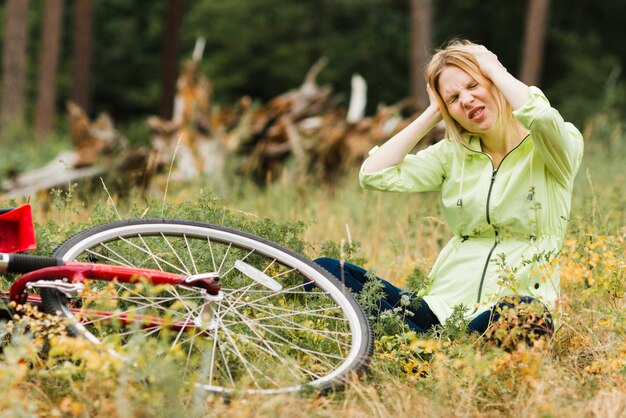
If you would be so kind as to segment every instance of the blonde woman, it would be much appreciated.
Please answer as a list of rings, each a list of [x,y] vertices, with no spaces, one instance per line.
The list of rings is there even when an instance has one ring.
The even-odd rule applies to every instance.
[[[360,181],[364,188],[385,191],[415,192],[436,191],[440,193],[445,217],[454,235],[440,253],[430,271],[431,286],[419,298],[406,322],[413,330],[422,331],[448,320],[456,306],[463,306],[470,330],[484,333],[494,321],[526,321],[523,326],[533,334],[549,335],[553,333],[552,312],[559,297],[559,277],[555,257],[562,247],[570,210],[573,184],[583,155],[583,136],[572,124],[565,122],[538,88],[527,86],[510,74],[493,53],[483,46],[466,41],[454,41],[435,53],[426,70],[430,106],[413,122],[382,145],[373,149],[361,168]],[[315,260],[358,293],[366,281],[364,269],[329,258]],[[445,124],[447,138],[414,154],[409,152],[441,119]],[[381,279],[387,296],[378,302],[381,309],[389,309],[398,304],[403,291]]]

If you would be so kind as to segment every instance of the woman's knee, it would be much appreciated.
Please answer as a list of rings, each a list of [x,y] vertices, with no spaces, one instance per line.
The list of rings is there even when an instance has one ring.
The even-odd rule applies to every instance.
[[[325,257],[321,257],[314,260],[313,261],[313,262],[324,268],[328,270],[329,268],[338,267],[339,267],[341,263],[340,260],[335,259],[333,258]]]
[[[497,303],[491,310],[490,315],[489,327],[487,331],[487,338],[513,342],[522,342],[531,343],[533,339],[544,337],[550,337],[554,332],[554,328],[552,316],[548,308],[539,300],[529,296],[512,295],[504,298]]]
[[[367,279],[367,273],[365,269],[337,259],[325,257],[314,259],[313,261],[333,276],[339,281],[349,287],[353,291],[357,293],[361,291]]]
[[[499,301],[495,308],[494,316],[496,317],[510,311],[514,315],[520,315],[529,320],[544,319],[550,323],[552,327],[552,316],[547,306],[538,299],[530,296],[522,295],[509,295]]]

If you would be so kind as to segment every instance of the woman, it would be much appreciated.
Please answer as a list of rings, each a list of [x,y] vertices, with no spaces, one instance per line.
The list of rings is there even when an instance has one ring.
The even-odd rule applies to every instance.
[[[573,182],[582,158],[583,146],[582,135],[573,125],[564,121],[538,88],[530,87],[513,77],[487,48],[467,41],[454,41],[431,57],[426,73],[430,105],[419,117],[381,146],[373,149],[361,168],[360,179],[362,187],[375,190],[411,192],[440,191],[445,217],[454,235],[440,253],[430,272],[431,286],[421,296],[423,301],[405,321],[413,330],[422,331],[446,321],[457,306],[463,306],[470,330],[483,333],[495,320],[531,318],[530,324],[521,324],[537,334],[552,335],[553,329],[551,313],[559,296],[559,278],[554,259],[562,246],[570,210]],[[324,257],[316,261],[358,293],[367,279],[363,268]],[[443,118],[448,138],[414,154],[408,153]],[[382,280],[387,297],[378,302],[382,310],[398,304],[403,291]]]

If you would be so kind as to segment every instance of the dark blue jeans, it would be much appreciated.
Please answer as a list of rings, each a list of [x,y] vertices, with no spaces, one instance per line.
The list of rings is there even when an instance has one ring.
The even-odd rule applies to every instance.
[[[469,331],[484,333],[491,324],[500,320],[504,316],[506,320],[506,313],[514,309],[522,310],[526,307],[539,305],[543,310],[542,319],[538,321],[536,326],[531,326],[528,331],[533,331],[536,336],[551,335],[554,331],[551,315],[547,308],[538,300],[529,296],[507,296],[501,300],[489,310],[479,315],[468,324]],[[322,267],[347,286],[355,293],[361,292],[365,283],[369,280],[366,274],[366,270],[353,264],[330,258],[319,258],[313,261]],[[414,314],[410,316],[405,316],[404,320],[410,329],[419,332],[424,332],[436,325],[440,324],[437,318],[425,302],[421,300],[421,304],[413,303],[405,308]],[[400,304],[401,296],[406,295],[414,301],[416,296],[399,288],[384,280],[377,277],[376,279],[384,286],[385,295],[375,303],[380,311],[392,309]]]

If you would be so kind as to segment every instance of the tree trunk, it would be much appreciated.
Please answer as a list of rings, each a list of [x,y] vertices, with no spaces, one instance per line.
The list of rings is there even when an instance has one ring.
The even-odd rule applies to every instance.
[[[424,74],[425,67],[429,59],[431,43],[432,12],[433,14],[432,0],[411,0],[410,6],[411,8],[411,43],[410,65],[411,95],[418,110],[423,110],[428,106],[429,102]]]
[[[55,113],[56,91],[57,74],[60,48],[60,39],[62,27],[62,19],[63,0],[46,0],[41,42],[41,48],[39,68],[36,110],[35,117],[35,129],[38,134],[48,134],[53,126]]]
[[[540,81],[547,23],[547,18],[550,0],[529,0],[526,21],[523,51],[521,63],[520,80],[529,85],[538,85]]]
[[[71,95],[71,99],[87,112],[90,110],[91,95],[90,76],[91,54],[92,24],[92,0],[75,0],[75,9],[73,43],[73,79]]]
[[[162,84],[161,89],[160,116],[165,119],[171,119],[173,113],[174,99],[176,92],[176,87],[178,60],[178,36],[180,23],[181,7],[181,0],[168,0],[165,17],[165,25],[163,42],[164,46],[162,57]]]
[[[2,67],[2,101],[0,110],[3,121],[24,121],[25,88],[27,69],[27,58],[28,12],[29,0],[7,0],[5,12],[5,24]]]

